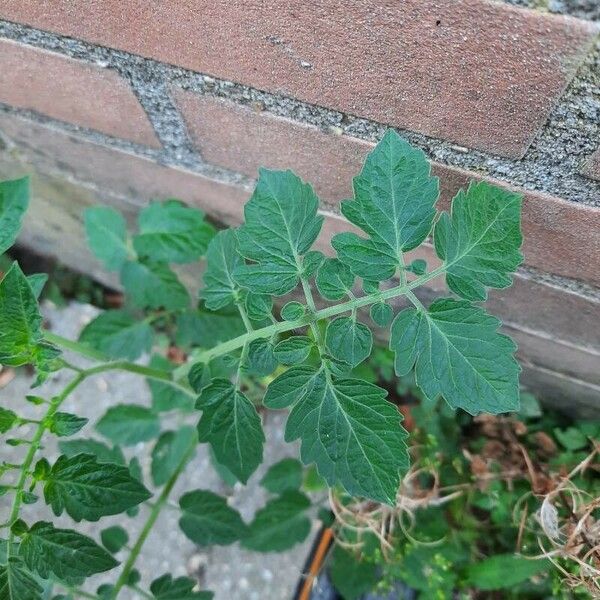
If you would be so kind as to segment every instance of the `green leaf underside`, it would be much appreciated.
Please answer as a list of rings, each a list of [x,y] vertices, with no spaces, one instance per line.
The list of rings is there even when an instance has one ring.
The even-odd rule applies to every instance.
[[[194,427],[188,426],[182,426],[176,431],[168,431],[161,434],[152,451],[151,473],[154,484],[158,486],[165,484],[184,459],[186,455],[190,453],[190,449],[197,440],[197,433]]]
[[[34,577],[26,568],[21,558],[11,557],[6,565],[0,565],[0,598],[3,600],[41,600],[43,590]]]
[[[371,330],[366,325],[359,323],[352,317],[339,317],[329,322],[326,332],[326,345],[328,350],[335,359],[342,361],[354,367],[358,365],[370,355],[373,341]]]
[[[111,526],[101,531],[101,540],[103,545],[109,552],[114,553],[118,552],[126,545],[129,540],[129,537],[126,530],[120,526]]]
[[[318,290],[322,297],[332,301],[341,299],[351,291],[354,284],[355,277],[349,267],[337,259],[328,258],[323,263],[319,269],[315,281]]]
[[[96,430],[104,436],[115,443],[128,446],[155,438],[160,433],[160,422],[157,415],[145,406],[129,404],[129,405],[122,404],[109,408],[96,425]]]
[[[298,490],[302,484],[303,476],[303,470],[302,465],[298,460],[291,458],[285,458],[271,466],[261,481],[261,485],[270,492],[274,494],[279,494],[289,490]]]
[[[85,578],[94,574],[107,571],[117,566],[118,562],[105,550],[93,540],[72,530],[55,528],[52,523],[43,521],[34,524],[21,538],[19,546],[19,554],[30,569],[44,579],[48,579],[52,574],[60,580],[79,585]]]
[[[69,458],[63,455],[54,464],[44,484],[44,495],[46,503],[50,505],[55,515],[59,516],[65,511],[77,522],[82,520],[95,521],[106,515],[118,514],[147,500],[151,495],[139,481],[132,477],[128,468],[120,465],[99,462],[94,455],[80,454]]]
[[[173,579],[172,575],[166,574],[153,581],[150,587],[153,597],[157,600],[211,600],[214,593],[206,591],[193,591],[196,586],[196,581],[187,577],[181,577]]]
[[[189,294],[174,272],[164,263],[147,261],[143,262],[137,262],[127,261],[121,271],[121,280],[127,296],[136,307],[143,308],[162,308],[173,310],[187,308],[190,302]]]
[[[446,280],[450,289],[461,297],[470,300],[485,300],[487,296],[486,287],[497,288],[505,288],[511,285],[512,279],[511,275],[521,263],[523,257],[519,250],[522,242],[520,227],[520,219],[522,196],[485,182],[470,183],[466,191],[461,190],[452,201],[451,214],[442,213],[435,227],[434,238],[436,252],[441,259],[446,261]]]
[[[20,179],[4,181],[0,182],[0,255],[12,246],[16,239],[21,227],[22,219],[28,207],[30,194],[29,187],[29,178],[25,177]]]
[[[430,165],[422,151],[412,147],[392,130],[388,130],[378,145],[368,156],[360,173],[353,181],[354,199],[342,203],[342,212],[348,220],[369,235],[368,240],[351,233],[346,233],[335,235],[331,243],[338,252],[338,256],[357,276],[379,281],[390,278],[402,263],[402,254],[420,245],[430,232],[435,214],[435,203],[439,195],[438,179],[430,175]]]
[[[245,206],[245,223],[236,231],[241,255],[256,264],[241,265],[235,270],[234,278],[239,285],[259,294],[283,295],[296,287],[302,267],[300,256],[308,251],[318,236],[324,217],[317,215],[318,199],[311,186],[305,183],[291,171],[280,171],[260,169],[258,182],[250,200]]]
[[[122,358],[132,360],[139,358],[143,353],[150,350],[153,334],[152,329],[147,322],[138,320],[122,309],[103,312],[86,326],[81,333],[79,341],[113,358]]]
[[[117,210],[107,207],[98,206],[86,209],[84,215],[85,228],[88,245],[96,257],[103,262],[108,271],[118,271],[127,259],[129,252],[127,245],[127,226],[124,218]]]
[[[236,301],[239,288],[233,278],[234,271],[243,264],[243,259],[239,253],[236,232],[232,229],[219,232],[209,244],[207,254],[207,267],[203,276],[204,286],[201,292],[201,296],[205,301],[206,307],[211,310],[216,310],[224,307]]]
[[[547,560],[533,560],[517,555],[506,554],[494,556],[469,566],[468,572],[469,582],[481,590],[507,589],[525,581],[531,577],[543,571],[547,571],[550,565]]]
[[[164,412],[174,410],[174,409],[187,411],[192,409],[194,404],[194,399],[170,383],[159,381],[152,379],[146,379],[151,392],[152,398],[152,410],[158,412]],[[175,365],[166,358],[160,355],[156,354],[152,356],[148,367],[169,372],[174,370]]]
[[[309,533],[311,525],[309,520],[304,513],[310,506],[310,500],[301,492],[289,489],[278,497],[271,500],[261,509],[257,512],[252,522],[248,527],[248,531],[241,541],[242,546],[260,552],[274,552],[286,550],[305,539]]]
[[[260,418],[255,408],[248,398],[238,390],[237,391],[228,379],[216,379],[203,390],[195,407],[203,411],[202,416],[198,424],[198,438],[200,443],[209,442],[218,462],[229,469],[242,483],[246,483],[249,477],[262,461],[263,447],[265,440]]]
[[[303,336],[294,336],[278,343],[274,349],[274,355],[276,360],[285,365],[290,365],[302,363],[307,359],[313,346],[313,342],[309,337]]]
[[[177,200],[168,200],[163,202],[151,202],[149,206],[140,212],[138,222],[140,233],[134,237],[133,244],[138,255],[151,257],[156,260],[174,263],[184,263],[194,261],[206,253],[207,247],[214,234],[214,228],[204,221],[204,215],[202,211],[189,207]]]
[[[188,538],[200,546],[219,545],[229,545],[242,538],[246,533],[246,525],[237,511],[228,505],[226,499],[212,492],[205,490],[197,490],[187,493],[182,496],[179,502],[182,514],[179,523],[181,529]]]
[[[341,484],[350,494],[367,497],[390,504],[394,503],[400,479],[400,470],[406,471],[408,467],[407,448],[405,442],[406,433],[400,425],[401,416],[395,407],[385,399],[387,392],[381,388],[358,379],[335,379],[324,370],[315,371],[309,367],[293,367],[270,383],[263,403],[270,408],[283,408],[295,403],[289,415],[285,435],[286,441],[301,439],[301,457],[304,464],[315,463],[319,473],[331,485]]]
[[[390,348],[396,352],[395,363],[396,374],[400,376],[406,375],[414,365],[416,382],[430,400],[442,395],[452,408],[462,408],[471,414],[477,414],[484,411],[495,414],[517,410],[519,406],[519,389],[518,376],[520,368],[514,357],[516,346],[511,339],[497,332],[500,322],[482,309],[467,302],[451,299],[438,299],[424,312],[411,308],[401,311],[392,324]]]

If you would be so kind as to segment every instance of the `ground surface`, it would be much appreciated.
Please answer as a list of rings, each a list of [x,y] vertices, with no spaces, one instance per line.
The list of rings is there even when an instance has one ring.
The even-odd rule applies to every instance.
[[[215,591],[215,600],[287,600],[291,598],[312,539],[286,553],[274,554],[260,554],[246,551],[237,545],[199,549],[179,532],[177,525],[178,515],[176,510],[165,510],[146,543],[137,566],[145,588],[152,579],[168,571],[176,576],[189,575],[200,580],[203,587]],[[199,446],[197,454],[176,486],[172,498],[175,502],[183,492],[198,488],[209,489],[230,497],[232,503],[247,521],[265,502],[265,493],[258,483],[268,466],[286,456],[297,456],[297,448],[283,441],[284,414],[271,412],[265,416],[264,424],[266,437],[265,462],[245,487],[228,488],[216,473],[211,465],[206,445]],[[150,393],[145,383],[138,377],[124,373],[110,373],[86,381],[62,406],[61,410],[87,417],[90,421],[78,436],[99,438],[92,427],[109,406],[120,403],[150,404]],[[75,339],[79,330],[96,314],[96,309],[88,305],[72,304],[65,309],[57,310],[47,305],[44,310],[53,332]],[[20,415],[40,418],[41,409],[22,401],[32,380],[24,370],[19,370],[11,382],[0,389],[0,406],[18,411]],[[129,530],[131,540],[137,534],[148,508],[143,506],[139,516],[133,519],[123,516],[102,518],[98,523],[81,522],[76,529],[99,539],[99,531],[113,524],[121,523]],[[48,398],[61,390],[70,376],[69,372],[61,372],[34,393]],[[152,446],[152,442],[129,448],[126,454],[137,456],[142,464],[145,482],[149,482],[149,452]],[[28,523],[49,518],[49,513],[42,501],[23,510],[22,515]],[[17,462],[23,453],[22,447],[13,448],[0,443],[0,461]],[[57,439],[47,435],[45,454],[51,462],[58,457]],[[87,588],[93,590],[102,583],[116,579],[116,575],[92,577]],[[0,520],[5,522],[11,497],[0,497]],[[73,522],[65,515],[55,521],[64,527],[73,527]],[[23,426],[18,432],[19,437],[28,437],[32,432]],[[122,598],[136,598],[140,596],[123,593]]]

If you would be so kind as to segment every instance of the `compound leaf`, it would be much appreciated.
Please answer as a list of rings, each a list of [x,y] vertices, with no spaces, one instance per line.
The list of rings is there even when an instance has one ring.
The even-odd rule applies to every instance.
[[[101,260],[109,271],[118,271],[128,258],[129,252],[127,244],[127,229],[126,222],[121,213],[112,208],[99,206],[86,209],[84,213],[85,228],[88,245],[96,257]]]
[[[155,201],[140,212],[138,220],[139,232],[133,239],[133,245],[138,255],[151,258],[156,261],[161,261],[173,263],[184,263],[194,261],[205,254],[209,243],[215,232],[213,227],[204,220],[204,213],[198,209],[189,207],[177,200],[171,199],[163,202]]]
[[[438,179],[430,174],[431,169],[425,155],[420,149],[414,148],[392,130],[388,130],[382,139],[367,157],[360,173],[353,181],[354,199],[342,203],[341,210],[346,218],[370,236],[367,240],[351,233],[345,233],[334,236],[332,243],[340,258],[357,275],[368,279],[381,281],[392,276],[397,268],[403,265],[403,253],[415,248],[422,243],[430,232],[435,214],[435,203],[439,195]]]
[[[293,490],[288,490],[278,497],[271,500],[261,509],[257,512],[252,522],[248,527],[248,531],[246,535],[241,541],[242,546],[260,552],[273,552],[286,550],[305,539],[310,532],[311,522],[304,513],[311,505],[309,499],[299,491]]]
[[[152,344],[153,332],[151,326],[143,320],[137,320],[124,310],[112,310],[101,313],[82,330],[79,338],[80,342],[84,343],[112,358],[122,358],[134,360],[150,350]]]
[[[374,385],[357,379],[335,379],[322,368],[307,381],[288,417],[285,436],[288,442],[301,438],[301,459],[306,464],[315,462],[320,475],[326,479],[330,486],[340,484],[351,494],[390,504],[395,502],[400,479],[400,470],[405,471],[408,467],[408,456],[405,441],[406,433],[400,425],[401,416],[395,406],[386,400],[387,391]]]
[[[96,430],[104,436],[116,443],[128,446],[155,438],[160,433],[160,422],[157,415],[145,406],[129,404],[121,404],[109,408],[96,425]]]
[[[107,571],[117,566],[118,562],[105,550],[90,538],[72,530],[55,528],[52,523],[42,521],[36,523],[20,537],[19,554],[23,559],[28,568],[44,579],[48,579],[52,574],[60,580],[74,584],[80,584],[85,578],[94,574]]]
[[[185,459],[186,455],[190,455],[190,450],[193,444],[197,443],[197,433],[194,427],[188,426],[182,426],[176,431],[168,431],[161,434],[152,451],[151,473],[154,484],[158,486],[165,484],[181,463]]]
[[[317,215],[318,199],[311,186],[305,183],[296,175],[290,171],[278,171],[260,168],[257,185],[250,200],[245,207],[245,222],[237,231],[240,253],[255,264],[241,265],[234,274],[236,281],[243,287],[260,294],[283,295],[296,287],[302,268],[301,256],[309,251],[320,231],[323,220],[322,216]]]
[[[436,225],[434,233],[435,248],[439,257],[446,262],[446,280],[449,288],[460,296],[468,300],[485,300],[487,296],[486,287],[505,288],[512,284],[511,275],[521,263],[523,258],[519,250],[522,242],[520,223],[522,196],[485,182],[470,183],[467,191],[460,190],[453,200],[451,214],[443,212]]]
[[[510,338],[498,333],[500,321],[469,302],[450,299],[437,299],[425,312],[411,308],[401,311],[392,324],[390,348],[396,352],[395,369],[399,376],[405,375],[415,365],[416,383],[430,400],[442,395],[452,408],[461,408],[474,415],[484,411],[495,414],[517,410],[519,406],[519,389],[518,376],[520,368],[514,357],[516,346]]]
[[[23,217],[28,208],[30,195],[30,184],[29,177],[24,177],[19,179],[3,181],[0,182],[0,255],[12,246],[15,241],[20,230]]]
[[[237,511],[228,505],[226,499],[212,492],[205,490],[197,490],[186,493],[182,496],[179,502],[182,513],[179,523],[181,529],[188,538],[200,546],[217,545],[228,545],[242,538],[246,532],[246,525]]]
[[[181,577],[174,579],[170,574],[166,574],[153,581],[150,587],[153,597],[157,600],[211,600],[214,596],[212,592],[206,591],[193,591],[197,584],[196,581],[187,577]]]
[[[26,568],[22,560],[17,557],[10,557],[5,565],[0,565],[0,598],[3,600],[41,600],[42,596],[43,590],[35,578]]]
[[[210,442],[218,462],[230,470],[242,483],[246,483],[249,477],[262,461],[264,438],[260,418],[252,402],[226,379],[215,379],[203,390],[195,406],[204,412],[198,424],[198,438],[201,443]]]
[[[99,462],[93,454],[79,454],[70,458],[64,455],[60,456],[54,464],[46,478],[44,486],[44,495],[46,503],[50,505],[55,515],[59,516],[65,511],[77,522],[82,520],[95,521],[106,515],[118,514],[150,498],[151,494],[138,480],[133,477],[127,467],[115,464]]]

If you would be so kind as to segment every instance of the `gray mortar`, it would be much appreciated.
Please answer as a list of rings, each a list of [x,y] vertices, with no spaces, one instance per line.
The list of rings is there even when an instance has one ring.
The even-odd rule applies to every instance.
[[[162,150],[150,149],[71,125],[59,123],[62,128],[96,142],[129,151],[152,159],[162,164],[180,166],[227,183],[251,185],[251,180],[246,176],[205,163],[194,148],[181,115],[175,107],[168,91],[171,84],[202,94],[224,98],[240,104],[259,106],[269,113],[315,126],[325,131],[345,134],[373,142],[380,138],[387,126],[370,120],[355,117],[279,95],[265,92],[225,80],[197,73],[120,51],[94,45],[67,37],[0,20],[0,36],[63,54],[115,70],[129,81],[146,112],[163,146]],[[443,164],[463,168],[501,179],[529,190],[543,191],[576,202],[600,207],[600,183],[580,175],[580,168],[596,148],[600,137],[600,41],[586,59],[523,159],[510,159],[458,146],[450,142],[399,129],[400,134],[427,153],[430,158]],[[42,123],[57,122],[33,113],[4,106],[3,111],[17,113]]]

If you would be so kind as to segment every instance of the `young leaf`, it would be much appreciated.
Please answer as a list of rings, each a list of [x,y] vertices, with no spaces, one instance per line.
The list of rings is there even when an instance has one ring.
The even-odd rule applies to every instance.
[[[117,464],[121,465],[125,465],[125,460],[122,450],[117,446],[110,448],[105,444],[99,441],[92,439],[76,439],[72,440],[59,441],[59,448],[61,452],[70,458],[78,454],[93,454],[96,458],[98,462],[104,462]]]
[[[305,539],[309,533],[311,525],[309,519],[303,514],[310,506],[310,501],[305,495],[298,491],[288,490],[278,497],[271,500],[261,509],[257,512],[252,522],[248,527],[248,531],[241,541],[242,546],[260,552],[273,552],[286,550]]]
[[[94,455],[80,454],[73,457],[60,456],[51,468],[44,485],[44,496],[46,503],[50,505],[55,515],[59,516],[65,511],[77,522],[83,520],[96,521],[105,516],[120,513],[148,499],[152,496],[141,483],[130,475],[129,468],[119,465],[99,462]]]
[[[301,459],[306,464],[315,462],[320,475],[326,479],[330,486],[341,484],[351,495],[364,496],[377,501],[394,504],[400,480],[399,470],[405,471],[408,467],[407,447],[404,440],[407,434],[400,425],[401,416],[395,406],[385,399],[387,392],[383,389],[358,379],[335,379],[323,368],[311,380],[292,409],[288,418],[285,436],[287,442],[301,438]]]
[[[370,330],[366,325],[359,323],[353,317],[339,317],[328,323],[326,334],[326,346],[333,357],[337,360],[345,362],[354,367],[364,360],[370,355],[372,347],[372,334]]]
[[[313,346],[313,342],[309,337],[303,336],[294,336],[278,343],[274,349],[274,355],[276,360],[285,365],[290,365],[302,363],[307,359]]]
[[[323,221],[322,216],[317,215],[318,199],[311,186],[305,183],[291,171],[274,171],[260,168],[257,185],[250,200],[244,207],[245,222],[237,231],[240,253],[246,258],[258,264],[240,265],[233,275],[239,285],[259,294],[284,295],[297,286],[302,267],[300,256],[308,252],[319,234]]]
[[[249,477],[262,461],[264,438],[260,418],[255,408],[248,398],[233,386],[228,379],[216,379],[202,391],[196,405],[203,413],[198,425],[198,438],[201,443],[207,442],[211,444],[218,462],[228,468],[242,483],[246,483]]]
[[[429,399],[441,396],[454,408],[459,407],[474,415],[484,411],[495,414],[517,410],[519,406],[519,389],[518,376],[520,368],[513,355],[516,347],[511,339],[497,332],[500,322],[482,309],[467,302],[450,299],[437,299],[426,312],[410,308],[400,311],[392,325],[390,348],[396,352],[395,369],[398,376],[406,375],[415,364],[416,383]]]
[[[16,557],[10,557],[5,565],[0,565],[0,598],[3,600],[41,600],[42,596],[43,590],[34,577],[26,568],[22,560]]]
[[[138,223],[140,233],[133,238],[133,245],[138,255],[151,258],[156,261],[183,263],[194,261],[205,254],[209,243],[214,235],[214,228],[204,221],[204,213],[197,209],[188,207],[178,200],[171,199],[163,202],[154,201],[139,213]]]
[[[242,538],[246,532],[246,525],[241,518],[238,512],[229,506],[225,498],[206,490],[197,490],[187,493],[182,496],[179,502],[182,514],[178,524],[188,538],[200,546],[217,545],[228,545]]]
[[[48,426],[49,431],[60,437],[67,437],[73,435],[83,428],[87,423],[89,419],[63,412],[56,412],[53,416]]]
[[[187,454],[188,455],[193,444],[197,443],[197,433],[194,427],[187,426],[183,426],[175,431],[168,431],[161,434],[152,451],[151,473],[153,481],[156,486],[160,486],[167,482],[168,480],[178,467]]]
[[[144,321],[135,319],[129,314],[122,310],[114,310],[101,313],[82,330],[79,341],[113,358],[122,358],[134,360],[140,357],[144,352],[148,352],[152,344],[153,331],[149,324]]]
[[[510,554],[492,556],[482,561],[471,565],[468,570],[468,577],[471,584],[482,590],[494,590],[511,588],[518,584],[543,571],[547,571],[549,567],[548,560],[533,560]]]
[[[247,368],[249,373],[260,377],[269,375],[276,369],[278,364],[274,354],[273,344],[268,340],[263,338],[254,340],[248,345],[248,351]]]
[[[111,526],[101,531],[100,535],[103,546],[110,552],[114,554],[118,552],[127,544],[129,537],[125,529],[120,526]]]
[[[189,307],[190,300],[188,292],[176,275],[165,263],[147,261],[141,262],[127,261],[121,271],[121,280],[127,296],[135,307],[174,310]]]
[[[204,286],[201,292],[201,296],[205,301],[205,306],[211,310],[221,309],[237,300],[239,287],[233,279],[233,274],[236,269],[243,264],[243,259],[238,252],[238,244],[235,230],[230,229],[219,232],[210,242],[207,253],[207,266],[203,276]]]
[[[427,268],[427,264],[425,260],[421,259],[414,259],[406,268],[406,270],[414,274],[419,276],[425,274]]]
[[[194,405],[194,398],[187,394],[168,382],[159,381],[154,379],[146,379],[151,391],[152,399],[152,407],[153,411],[158,412],[170,411],[176,409],[187,411],[192,409]],[[175,365],[166,358],[155,353],[152,357],[149,363],[149,367],[169,372],[174,370]]]
[[[196,581],[187,577],[181,577],[174,579],[168,573],[153,581],[150,587],[153,597],[157,600],[211,600],[214,593],[206,591],[193,591],[196,586]]]
[[[44,579],[48,579],[52,574],[60,580],[73,584],[80,584],[85,578],[94,574],[107,571],[117,566],[118,562],[105,550],[93,540],[75,531],[67,529],[56,529],[52,523],[42,521],[36,523],[25,533],[20,537],[19,554],[29,569]]]
[[[303,317],[306,311],[306,307],[302,304],[296,301],[290,301],[283,306],[281,310],[281,318],[287,321],[291,321],[299,319]]]
[[[384,302],[380,302],[372,305],[370,311],[370,315],[372,319],[378,326],[383,327],[387,327],[391,321],[393,316],[393,308]]]
[[[303,470],[302,465],[298,460],[290,458],[285,458],[271,466],[260,482],[263,487],[273,494],[280,494],[288,490],[298,490],[302,484],[303,476]]]
[[[320,294],[324,298],[328,300],[339,300],[351,293],[354,283],[355,277],[349,267],[337,259],[328,258],[323,263],[319,269],[315,281]]]
[[[449,288],[460,296],[468,300],[485,300],[487,296],[486,287],[505,288],[512,284],[511,275],[521,263],[523,257],[519,250],[522,242],[520,223],[522,196],[485,182],[470,183],[466,192],[462,190],[453,198],[451,214],[442,213],[436,225],[434,233],[435,248],[438,255],[446,264],[446,280]]]
[[[334,236],[332,243],[340,258],[356,275],[372,280],[381,281],[390,278],[403,263],[402,254],[421,244],[430,232],[435,211],[434,205],[439,195],[438,179],[430,175],[430,165],[422,151],[411,146],[392,130],[388,130],[376,147],[367,157],[361,172],[353,181],[354,199],[342,203],[341,210],[348,220],[368,234],[368,240],[351,233],[344,233]]]
[[[115,443],[128,446],[155,438],[160,433],[160,423],[157,415],[145,406],[129,404],[129,405],[122,404],[110,407],[96,425],[97,431]]]
[[[101,260],[109,271],[118,271],[127,259],[129,252],[127,244],[127,228],[125,220],[121,213],[112,208],[99,206],[86,209],[84,213],[85,228],[88,245],[96,257]]]
[[[20,229],[22,219],[28,207],[30,194],[29,186],[30,182],[29,177],[14,180],[0,181],[0,254],[2,254],[12,246],[16,239]]]
[[[20,421],[17,414],[10,410],[0,407],[0,433],[5,433],[11,429],[15,425]]]

